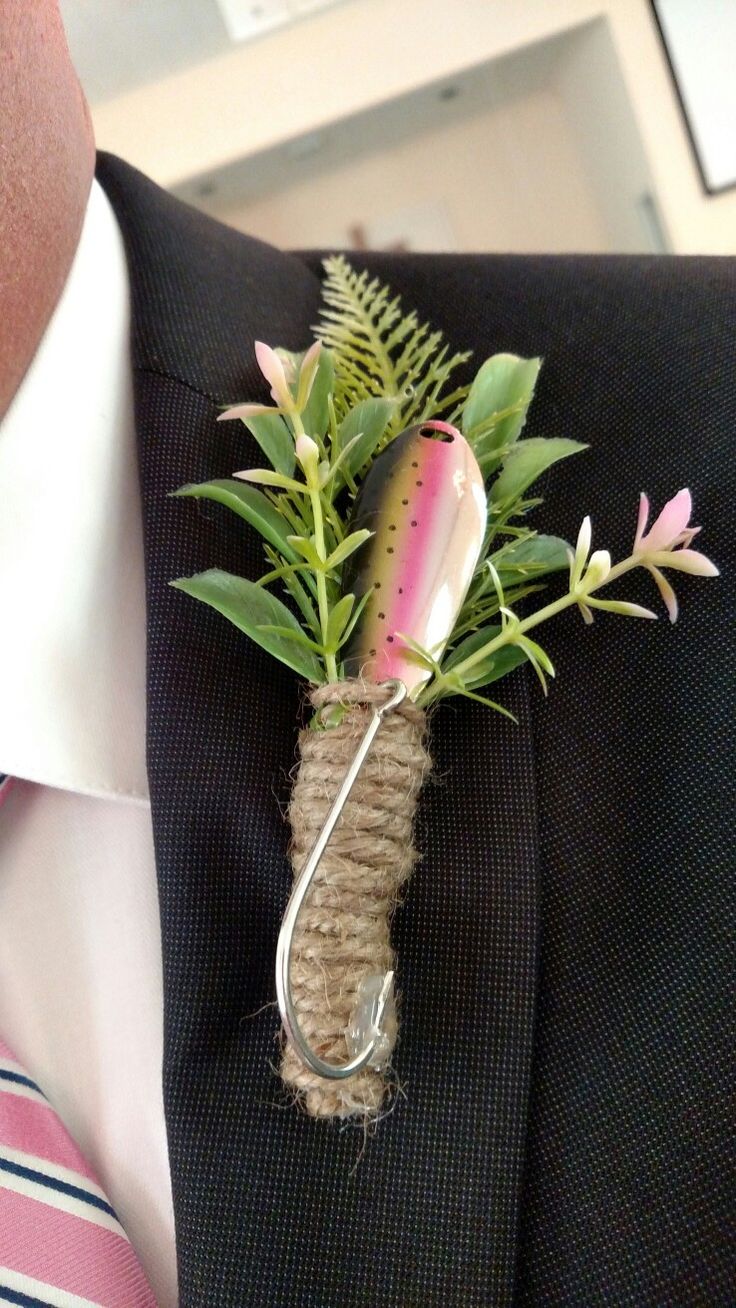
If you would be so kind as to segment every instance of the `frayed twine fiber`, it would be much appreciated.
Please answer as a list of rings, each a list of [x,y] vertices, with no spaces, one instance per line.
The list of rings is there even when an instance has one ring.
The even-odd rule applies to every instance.
[[[431,763],[425,747],[425,713],[407,700],[385,716],[323,856],[297,922],[293,940],[291,971],[292,994],[301,1028],[316,1053],[329,1062],[344,1063],[350,1058],[345,1033],[351,1019],[360,982],[369,974],[383,975],[395,965],[389,937],[390,919],[402,888],[418,858],[413,843],[413,822],[419,791]],[[302,869],[371,717],[370,704],[385,702],[391,691],[358,680],[349,680],[313,689],[309,698],[317,711],[338,704],[349,706],[340,724],[327,730],[304,729],[299,736],[300,761],[288,812],[292,832],[291,857],[295,875]],[[343,1081],[322,1079],[305,1066],[289,1043],[284,1043],[280,1076],[311,1116],[370,1119],[378,1115],[389,1086],[385,1071],[370,1067]]]

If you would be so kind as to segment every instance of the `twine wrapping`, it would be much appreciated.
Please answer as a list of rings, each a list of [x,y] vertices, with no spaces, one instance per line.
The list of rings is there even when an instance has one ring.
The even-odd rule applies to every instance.
[[[413,822],[419,790],[431,763],[424,744],[425,713],[407,700],[384,718],[317,870],[295,927],[290,970],[292,993],[300,1027],[316,1052],[329,1062],[345,1063],[350,1055],[345,1033],[353,1015],[358,989],[365,976],[383,975],[395,965],[388,932],[393,909],[418,857],[413,844]],[[292,833],[291,856],[295,877],[302,869],[371,717],[370,704],[385,702],[391,692],[357,679],[315,688],[310,697],[316,711],[335,705],[348,706],[340,724],[323,731],[306,728],[299,736],[300,760],[289,809]],[[284,1043],[280,1076],[312,1117],[373,1117],[378,1114],[389,1087],[387,1069],[370,1067],[345,1080],[325,1080],[308,1069],[288,1042]]]

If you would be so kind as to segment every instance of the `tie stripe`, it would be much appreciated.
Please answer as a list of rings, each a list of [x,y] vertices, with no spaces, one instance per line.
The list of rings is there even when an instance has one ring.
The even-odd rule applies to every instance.
[[[6,1280],[0,1283],[0,1303],[8,1303],[36,1308],[39,1304],[43,1308],[100,1308],[91,1300],[67,1293],[30,1277],[26,1277],[16,1273],[5,1273]]]
[[[104,1199],[104,1193],[95,1183],[93,1174],[68,1135],[58,1131],[58,1117],[44,1098],[39,1094],[31,1100],[11,1092],[0,1099],[2,1107],[2,1135],[0,1139],[0,1155],[18,1163],[41,1169],[49,1175],[78,1186]]]
[[[0,1184],[10,1190],[28,1194],[35,1193],[35,1187],[40,1187],[39,1200],[56,1204],[83,1217],[96,1218],[97,1213],[103,1213],[113,1220],[111,1229],[117,1229],[119,1225],[114,1209],[100,1193],[94,1193],[89,1187],[78,1184],[82,1179],[77,1173],[69,1173],[73,1181],[57,1174],[61,1169],[53,1169],[46,1165],[40,1165],[36,1156],[0,1147]],[[50,1195],[44,1194],[45,1190],[52,1191]]]
[[[4,1067],[0,1066],[0,1081],[12,1082],[12,1086],[3,1086],[2,1089],[11,1091],[13,1086],[22,1086],[30,1089],[36,1092],[39,1096],[43,1097],[39,1087],[28,1077],[23,1074],[8,1067]]]
[[[111,1206],[71,1137],[33,1080],[25,1074],[8,1049],[0,1042],[0,1303],[49,1305],[53,1308],[155,1308],[155,1302],[133,1250]]]

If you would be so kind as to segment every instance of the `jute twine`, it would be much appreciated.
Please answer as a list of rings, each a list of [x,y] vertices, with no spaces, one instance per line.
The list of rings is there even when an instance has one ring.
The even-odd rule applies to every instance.
[[[431,763],[424,744],[425,714],[413,704],[406,702],[385,716],[322,859],[298,919],[293,940],[291,971],[292,992],[300,1026],[316,1053],[329,1062],[346,1062],[350,1056],[345,1033],[353,1015],[359,983],[368,975],[383,975],[395,965],[388,932],[393,909],[418,857],[413,844],[413,822],[419,789]],[[316,688],[309,696],[315,709],[324,713],[337,704],[348,706],[340,724],[324,731],[305,729],[299,735],[300,761],[288,811],[292,832],[291,857],[295,875],[301,871],[368,724],[371,704],[385,702],[391,692],[356,679]],[[288,1042],[284,1043],[281,1076],[312,1117],[373,1117],[379,1113],[390,1083],[390,1073],[370,1067],[343,1081],[321,1079],[306,1067]]]

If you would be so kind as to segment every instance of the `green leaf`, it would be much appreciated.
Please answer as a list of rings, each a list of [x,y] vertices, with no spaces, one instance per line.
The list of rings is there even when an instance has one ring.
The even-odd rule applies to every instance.
[[[425,669],[439,676],[441,670],[433,651],[439,649],[440,645],[435,645],[432,650],[428,650],[406,633],[397,631],[396,634],[407,649],[401,653],[408,661],[417,663]]]
[[[363,528],[345,537],[327,559],[325,565],[325,570],[332,570],[343,562],[370,538],[373,534],[369,529]]]
[[[316,583],[306,564],[300,564],[290,565],[286,568],[279,567],[279,555],[270,547],[266,546],[265,551],[269,560],[274,566],[274,570],[280,574],[284,587],[298,606],[306,622],[307,627],[317,636],[321,636],[321,630],[319,620],[307,587],[311,590],[312,594],[316,596]],[[307,586],[303,585],[298,573],[303,573]],[[264,582],[262,577],[258,583],[262,587]]]
[[[610,600],[604,600],[585,594],[584,599],[585,604],[592,607],[626,616],[631,616],[657,620],[657,614],[637,604],[624,601]]]
[[[496,503],[517,499],[548,468],[558,461],[586,449],[587,445],[565,438],[528,438],[513,446],[504,459],[502,469],[491,488],[491,502]]]
[[[290,544],[307,562],[312,569],[317,572],[323,572],[326,566],[320,557],[313,539],[294,535],[290,535],[288,538]]]
[[[306,561],[298,561],[294,563],[282,563],[277,565],[268,573],[259,578],[257,584],[261,587],[267,587],[275,581],[280,580],[286,583],[287,579],[301,573],[309,582],[314,583],[313,573]]]
[[[320,655],[323,655],[323,648],[321,644],[311,639],[303,630],[272,624],[263,624],[257,629],[262,633],[279,636],[288,641],[293,642]]]
[[[349,621],[342,634],[340,641],[340,646],[344,645],[350,638],[355,627],[366,605],[375,592],[372,588],[366,591],[355,606]]]
[[[487,571],[490,576],[496,595],[499,608],[503,608],[506,604],[505,595],[502,582],[497,570],[494,565],[493,561],[489,558],[485,563]]]
[[[343,633],[352,613],[355,598],[354,594],[345,594],[332,609],[329,614],[325,636],[325,646],[330,652],[335,652],[339,646]]]
[[[285,588],[300,609],[307,624],[314,635],[320,636],[320,627],[319,620],[313,605],[305,588],[294,573],[284,576],[283,583]]]
[[[358,492],[355,482],[349,470],[348,461],[350,452],[360,437],[355,437],[341,450],[333,462],[324,461],[320,466],[319,486],[322,491],[334,481],[335,485],[330,497],[334,497],[335,490],[339,490],[341,484],[347,484],[353,492]],[[332,445],[332,451],[337,449],[336,432]]]
[[[304,353],[299,372],[296,390],[296,406],[301,412],[306,406],[306,400],[310,394],[314,378],[319,365],[319,354],[322,348],[316,353],[310,353],[311,349],[315,349],[319,343],[315,341],[312,347]],[[309,355],[309,362],[306,361]]]
[[[521,635],[517,637],[518,643],[525,651],[530,659],[535,659],[544,670],[552,677],[556,675],[554,667],[549,656],[543,648],[535,641],[525,635]]]
[[[490,424],[491,429],[483,440],[483,452],[486,456],[516,441],[524,425],[528,408],[532,398],[541,363],[539,358],[525,359],[508,353],[500,353],[487,359],[476,374],[463,413],[462,430],[473,446],[472,431],[498,414],[499,421]]]
[[[548,694],[548,687],[545,673],[554,678],[555,674],[554,667],[549,657],[538,643],[523,635],[517,635],[517,644],[526,654],[528,659],[540,682],[544,695]]]
[[[535,534],[519,542],[496,553],[492,558],[497,571],[508,581],[504,574],[515,572],[535,578],[550,572],[568,569],[568,547],[567,541],[555,536]]]
[[[465,673],[460,674],[465,685],[474,688],[489,684],[510,672],[526,660],[526,654],[520,647],[509,643],[500,647],[475,665]],[[501,634],[501,626],[493,625],[473,632],[454,648],[443,664],[442,673],[451,671]]]
[[[377,448],[396,408],[396,401],[388,398],[375,398],[361,401],[351,409],[340,425],[338,432],[338,447],[341,452],[351,441],[355,441],[345,459],[345,465],[350,475],[355,477]]]
[[[512,721],[516,725],[518,725],[518,720],[515,714],[497,702],[490,699],[484,696],[479,695],[470,690],[465,686],[458,691],[462,696],[492,709],[498,712]]]
[[[302,413],[302,421],[307,434],[321,439],[326,433],[329,423],[329,414],[328,397],[331,393],[334,385],[334,364],[331,351],[323,346],[320,352],[319,363],[307,404]]]
[[[195,576],[171,581],[172,586],[208,604],[219,612],[264,649],[310,682],[322,684],[325,678],[319,661],[313,652],[272,632],[261,630],[264,626],[275,625],[301,634],[301,628],[296,618],[277,597],[248,580],[217,569],[212,569]]]
[[[306,484],[295,479],[269,469],[249,469],[244,471],[240,479],[250,483],[258,483],[285,489],[305,496],[309,494],[309,489]]]
[[[230,480],[217,480],[210,482],[187,485],[173,492],[173,496],[207,499],[220,503],[231,509],[252,526],[291,563],[297,557],[287,538],[290,529],[276,507],[255,487],[242,481]]]
[[[294,440],[284,419],[278,414],[266,414],[253,416],[243,420],[245,424],[276,471],[288,477],[293,476],[296,461]]]
[[[454,673],[450,672],[435,685],[434,692],[431,687],[424,698],[420,692],[418,703],[431,702],[449,695],[457,694],[476,702],[480,703],[497,711],[511,720],[518,725],[518,720],[512,712],[496,702],[478,694],[469,688],[467,683]]]

